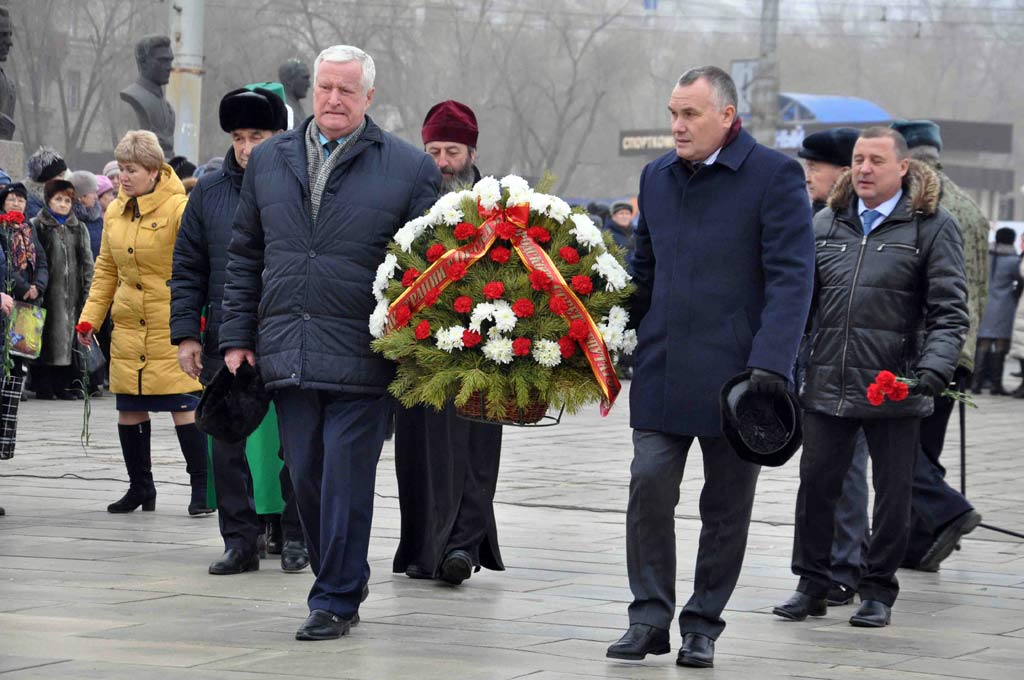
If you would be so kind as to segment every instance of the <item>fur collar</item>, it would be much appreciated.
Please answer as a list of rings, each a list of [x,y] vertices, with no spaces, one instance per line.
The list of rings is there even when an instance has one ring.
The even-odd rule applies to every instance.
[[[927,217],[934,215],[938,209],[941,192],[941,181],[937,173],[924,162],[912,159],[903,182],[903,189],[913,212],[918,212]],[[847,170],[837,181],[828,199],[828,206],[836,213],[847,210],[856,198],[853,186],[851,170]]]

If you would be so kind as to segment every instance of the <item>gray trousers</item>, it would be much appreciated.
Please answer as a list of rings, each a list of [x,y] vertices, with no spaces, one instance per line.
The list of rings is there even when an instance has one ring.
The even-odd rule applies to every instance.
[[[651,431],[633,430],[634,450],[627,515],[627,563],[630,586],[634,599],[629,608],[630,624],[643,623],[663,629],[669,629],[675,612],[676,550],[674,522],[687,455],[694,438]],[[717,639],[726,626],[721,615],[737,583],[744,556],[759,467],[739,458],[724,438],[700,438],[705,479],[699,505],[702,526],[697,553],[693,593],[679,616],[681,633],[695,632]]]
[[[831,551],[832,580],[856,591],[863,571],[869,543],[867,464],[869,456],[865,433],[861,430],[857,433],[852,464],[843,481],[842,494],[836,507],[834,536]]]

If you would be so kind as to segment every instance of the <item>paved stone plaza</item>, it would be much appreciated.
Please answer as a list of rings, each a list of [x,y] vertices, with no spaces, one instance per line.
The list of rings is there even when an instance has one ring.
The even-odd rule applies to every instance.
[[[370,594],[352,635],[333,642],[297,642],[292,635],[307,614],[304,602],[311,574],[283,574],[275,558],[264,560],[259,573],[210,577],[205,568],[222,550],[215,516],[187,517],[187,478],[168,415],[154,422],[154,470],[159,494],[156,512],[109,515],[104,507],[126,489],[111,397],[93,401],[94,444],[87,452],[80,447],[81,403],[26,401],[22,406],[17,457],[0,463],[0,503],[9,515],[0,519],[0,676],[4,679],[227,679],[308,678],[461,680],[706,677],[751,680],[774,678],[1010,679],[1024,677],[1024,543],[978,528],[937,574],[901,572],[902,593],[894,609],[894,625],[884,630],[853,628],[846,622],[854,607],[833,608],[825,619],[787,624],[769,612],[796,586],[789,568],[798,461],[762,472],[744,570],[728,611],[713,671],[676,668],[675,653],[636,663],[606,661],[603,651],[627,626],[624,518],[631,452],[626,393],[610,417],[601,420],[595,407],[550,429],[506,428],[497,509],[506,573],[480,572],[458,589],[390,573],[400,525],[391,444],[386,446],[379,469]],[[1024,401],[984,396],[968,417],[968,494],[989,523],[1024,532]],[[699,525],[696,514],[701,477],[699,452],[694,451],[678,510],[679,598],[689,596]],[[959,479],[958,436],[953,426],[946,456],[953,479]]]

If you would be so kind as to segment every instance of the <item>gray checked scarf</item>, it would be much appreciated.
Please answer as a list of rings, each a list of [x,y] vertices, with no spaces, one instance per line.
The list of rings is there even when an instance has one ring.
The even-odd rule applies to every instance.
[[[329,177],[331,173],[346,153],[361,136],[366,126],[365,117],[360,126],[351,134],[325,159],[325,150],[320,141],[320,132],[314,119],[310,121],[305,139],[307,158],[307,168],[310,185],[310,203],[309,207],[314,225],[317,221],[322,195]]]

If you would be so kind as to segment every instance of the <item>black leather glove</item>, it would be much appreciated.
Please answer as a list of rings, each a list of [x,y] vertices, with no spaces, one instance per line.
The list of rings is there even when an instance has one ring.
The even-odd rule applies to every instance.
[[[753,368],[751,374],[750,380],[751,386],[751,392],[760,394],[781,395],[785,393],[787,389],[787,379],[783,376],[763,369]]]
[[[933,371],[928,369],[921,369],[916,372],[917,383],[911,390],[912,394],[934,397],[942,393],[947,387],[947,383],[940,375]]]

